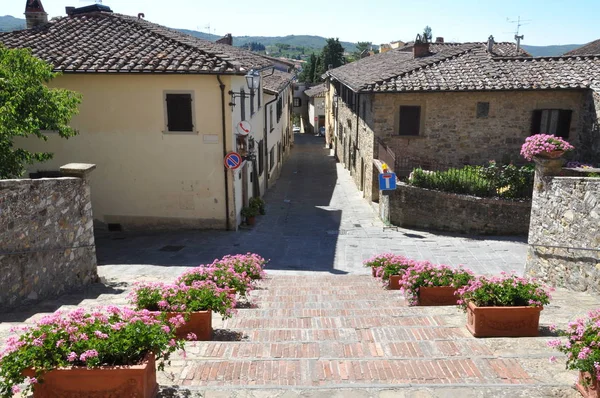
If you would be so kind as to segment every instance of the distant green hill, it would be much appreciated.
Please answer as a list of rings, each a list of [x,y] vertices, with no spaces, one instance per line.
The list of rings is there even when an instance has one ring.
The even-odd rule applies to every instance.
[[[253,42],[257,42],[269,47],[278,44],[282,44],[297,48],[302,47],[309,49],[321,50],[325,45],[327,39],[319,36],[305,35],[290,35],[286,36],[264,37],[266,36],[242,36],[234,37],[233,45],[240,46]],[[565,45],[537,46],[523,45],[522,47],[533,56],[557,56],[583,45],[579,44]],[[26,23],[24,19],[12,17],[13,16],[0,16],[0,32],[22,29],[26,28]],[[214,41],[222,37],[220,36],[192,30],[182,29],[177,29],[182,32],[207,40]],[[348,52],[352,52],[356,50],[356,44],[348,42],[341,42],[344,48]]]
[[[565,53],[574,49],[582,46],[582,44],[570,44],[566,45],[560,45],[540,46],[536,46],[522,45],[523,48],[533,56],[559,56]]]
[[[0,32],[3,32],[23,29],[26,27],[26,23],[24,19],[21,19],[10,16],[0,16]]]

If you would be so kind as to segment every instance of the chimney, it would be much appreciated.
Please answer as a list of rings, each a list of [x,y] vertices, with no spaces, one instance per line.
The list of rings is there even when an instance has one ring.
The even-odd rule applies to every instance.
[[[30,29],[39,26],[41,26],[48,23],[48,15],[45,11],[41,2],[41,0],[27,0],[25,13],[27,28]]]
[[[413,45],[413,57],[416,58],[420,58],[429,55],[429,43],[420,41],[421,40],[416,40]]]
[[[233,39],[231,34],[229,33],[222,38],[216,41],[216,43],[226,44],[232,46],[233,44]]]
[[[436,37],[436,39],[435,43],[438,43],[443,44],[444,42],[444,38],[442,37]]]
[[[65,7],[65,11],[67,15],[67,16],[71,16],[74,12],[76,8],[72,6],[67,6]]]
[[[490,54],[491,53],[493,52],[493,48],[494,44],[495,44],[493,35],[490,35],[487,42],[487,50]]]

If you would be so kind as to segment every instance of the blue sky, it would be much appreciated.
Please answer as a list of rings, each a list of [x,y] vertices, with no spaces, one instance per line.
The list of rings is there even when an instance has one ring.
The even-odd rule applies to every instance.
[[[259,1],[223,0],[219,1],[187,0],[104,0],[103,4],[110,6],[116,12],[133,15],[144,11],[147,20],[172,27],[192,29],[208,32],[207,25],[211,25],[211,32],[220,35],[231,33],[235,36],[249,35],[256,36],[276,36],[308,34],[329,37],[338,37],[344,41],[372,41],[375,45],[396,40],[410,41],[427,25],[431,26],[434,36],[443,36],[446,41],[484,41],[491,34],[499,41],[513,41],[516,25],[506,20],[516,20],[518,16],[527,21],[520,29],[525,36],[523,44],[534,45],[569,44],[583,44],[600,38],[600,25],[597,20],[600,13],[600,0],[565,1],[561,0],[508,0],[500,1],[478,0],[429,0],[425,1],[405,0],[339,0]],[[64,15],[65,6],[82,6],[93,4],[93,0],[42,0],[47,12],[52,16]],[[0,15],[11,15],[23,18],[26,0],[0,0]]]

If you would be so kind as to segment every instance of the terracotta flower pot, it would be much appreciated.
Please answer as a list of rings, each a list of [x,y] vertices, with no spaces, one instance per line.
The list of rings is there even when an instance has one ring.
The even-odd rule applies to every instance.
[[[246,221],[249,226],[251,226],[255,225],[256,221],[256,217],[254,216],[250,217],[246,217]]]
[[[560,157],[566,152],[561,150],[555,150],[557,151],[547,152],[543,152],[538,154],[539,157],[550,159],[555,159]]]
[[[600,398],[600,382],[596,379],[591,376],[588,372],[579,372],[579,380],[576,386],[577,390],[582,394],[584,398]]]
[[[527,307],[523,306],[513,307],[478,307],[470,301],[467,307],[467,329],[476,337],[538,337],[539,317],[543,307]]]
[[[156,375],[155,356],[149,352],[139,365],[125,366],[104,366],[96,368],[77,367],[63,368],[50,371],[43,376],[43,383],[35,385],[33,397],[38,398],[73,397],[128,397],[151,398],[156,397],[158,390]],[[27,376],[34,376],[34,371],[25,372]]]
[[[399,275],[391,275],[389,278],[389,280],[388,289],[393,290],[400,290],[400,284],[401,276]]]
[[[176,328],[175,332],[177,339],[186,339],[189,333],[194,333],[197,337],[197,341],[207,341],[212,339],[212,311],[199,311],[197,312],[192,312],[189,318],[184,325]],[[169,319],[178,315],[183,315],[180,313],[166,313]]]
[[[443,286],[439,287],[422,287],[419,289],[418,306],[445,306],[456,305],[458,300],[454,293],[456,292],[456,289],[450,286]]]

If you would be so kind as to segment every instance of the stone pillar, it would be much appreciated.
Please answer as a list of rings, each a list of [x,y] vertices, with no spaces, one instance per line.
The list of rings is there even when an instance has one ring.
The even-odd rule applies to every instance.
[[[89,174],[96,168],[96,164],[72,163],[59,167],[61,172],[65,177],[77,177],[89,182]]]
[[[551,159],[539,157],[534,157],[535,167],[534,193],[544,191],[547,187],[550,182],[551,184],[552,177],[557,176],[561,174],[562,167],[564,163],[564,159],[562,158]]]

